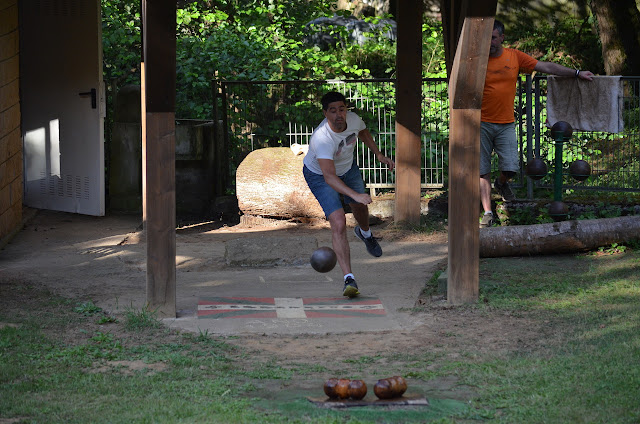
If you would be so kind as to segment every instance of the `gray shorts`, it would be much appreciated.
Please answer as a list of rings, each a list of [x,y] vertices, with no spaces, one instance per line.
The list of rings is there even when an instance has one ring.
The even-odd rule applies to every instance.
[[[518,146],[515,129],[515,123],[500,124],[485,122],[481,122],[480,169],[480,175],[490,174],[491,170],[491,155],[494,150],[498,156],[499,171],[504,171],[517,172],[520,168],[518,152]]]

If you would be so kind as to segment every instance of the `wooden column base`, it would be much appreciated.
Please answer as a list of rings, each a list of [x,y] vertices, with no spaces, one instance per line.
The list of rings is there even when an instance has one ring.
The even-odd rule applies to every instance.
[[[147,301],[149,309],[156,311],[161,318],[176,317],[176,275],[175,206],[176,202],[175,187],[175,112],[155,112],[146,114],[146,174],[146,214],[147,270]]]
[[[472,303],[477,301],[479,293],[479,237],[478,208],[480,198],[479,191],[480,117],[480,109],[452,109],[450,117],[450,138],[459,142],[450,143],[449,158],[449,200],[448,225],[449,244],[448,267],[449,271],[447,292],[448,302],[453,304]]]

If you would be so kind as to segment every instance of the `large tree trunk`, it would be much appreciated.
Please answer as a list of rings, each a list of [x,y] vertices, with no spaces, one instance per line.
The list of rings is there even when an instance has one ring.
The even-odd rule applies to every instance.
[[[597,19],[605,70],[607,75],[638,75],[640,71],[640,13],[635,0],[594,0],[589,3]]]
[[[640,240],[640,216],[629,216],[624,217],[588,220],[573,220],[554,223],[503,227],[480,228],[480,257],[525,256],[543,254],[568,253],[591,250],[604,246],[609,246],[614,243],[624,243]]]
[[[303,154],[296,155],[290,148],[275,147],[258,149],[250,153],[242,162],[236,171],[236,194],[240,211],[247,215],[284,218],[297,218],[301,217],[316,218],[325,218],[324,213],[316,199],[309,189],[303,175]]]

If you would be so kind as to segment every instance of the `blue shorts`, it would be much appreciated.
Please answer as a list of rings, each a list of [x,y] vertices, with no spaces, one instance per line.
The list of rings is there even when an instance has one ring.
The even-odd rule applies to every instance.
[[[504,171],[517,172],[520,168],[518,152],[518,145],[514,123],[500,124],[485,122],[481,122],[481,146],[480,169],[480,175],[490,174],[491,170],[491,163],[492,151],[495,151],[498,156],[499,171]]]
[[[323,175],[314,173],[305,166],[303,168],[303,174],[308,185],[311,191],[318,201],[328,219],[330,214],[339,209],[344,208],[341,199],[341,194],[336,191],[330,186],[326,182]],[[349,187],[359,193],[365,193],[365,186],[359,168],[354,159],[351,169],[343,175],[338,177]],[[354,203],[355,201],[348,196],[344,195],[344,204]]]

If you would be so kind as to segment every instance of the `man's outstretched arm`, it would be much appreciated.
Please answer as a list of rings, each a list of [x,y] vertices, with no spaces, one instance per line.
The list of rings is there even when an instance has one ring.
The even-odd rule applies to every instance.
[[[585,70],[578,70],[570,68],[560,65],[556,63],[550,62],[539,61],[534,69],[536,71],[559,76],[576,77],[580,78],[585,80],[592,81],[594,74],[589,71]]]

